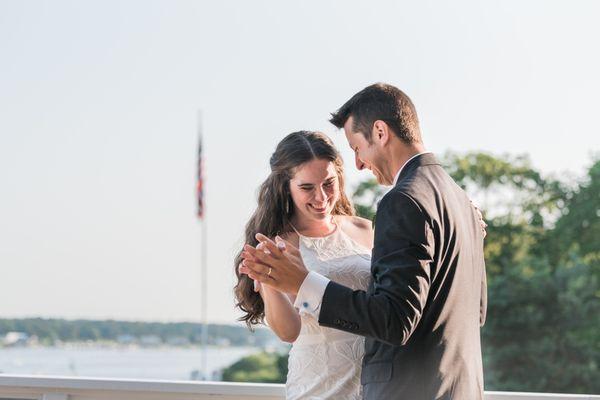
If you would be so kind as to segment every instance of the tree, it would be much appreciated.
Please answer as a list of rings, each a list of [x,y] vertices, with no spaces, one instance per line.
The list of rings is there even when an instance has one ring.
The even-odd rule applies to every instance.
[[[288,354],[283,354],[262,352],[245,357],[223,370],[223,381],[241,382],[285,383],[287,374],[287,364]]]

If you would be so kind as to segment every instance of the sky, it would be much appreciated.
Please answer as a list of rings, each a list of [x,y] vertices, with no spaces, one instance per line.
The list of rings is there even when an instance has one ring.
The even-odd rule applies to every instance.
[[[600,121],[597,117],[600,91],[599,12],[599,1],[504,0],[408,1],[98,1],[0,1],[0,318],[46,317],[156,321],[201,321],[200,224],[195,215],[195,187],[198,110],[203,116],[208,254],[208,322],[233,323],[240,314],[233,306],[233,256],[242,244],[243,228],[256,205],[256,189],[269,173],[268,160],[278,141],[291,131],[320,130],[331,136],[345,159],[349,190],[370,174],[356,171],[344,135],[327,122],[328,115],[359,90],[375,82],[390,82],[405,91],[417,106],[426,147],[436,153],[478,151],[513,155],[528,154],[535,169],[570,180],[582,177],[600,148]]]

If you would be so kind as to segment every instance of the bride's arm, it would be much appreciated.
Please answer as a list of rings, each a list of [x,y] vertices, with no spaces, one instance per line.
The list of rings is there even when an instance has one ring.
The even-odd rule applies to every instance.
[[[283,341],[290,343],[294,342],[297,338],[300,332],[301,322],[298,312],[294,307],[288,296],[280,292],[265,285],[260,285],[259,292],[263,300],[265,307],[265,315],[267,324],[276,335]]]
[[[263,300],[265,307],[265,318],[268,325],[271,329],[281,340],[292,344],[297,338],[300,332],[301,326],[301,320],[297,309],[293,306],[295,297],[280,292],[265,285],[258,284],[260,294]],[[283,237],[295,243],[298,239],[289,234],[284,234]]]

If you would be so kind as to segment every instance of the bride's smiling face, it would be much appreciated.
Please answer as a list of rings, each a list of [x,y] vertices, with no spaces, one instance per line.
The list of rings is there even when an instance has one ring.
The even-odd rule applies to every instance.
[[[331,161],[319,159],[314,159],[298,166],[295,172],[289,183],[291,196],[294,204],[295,211],[299,217],[303,217],[315,220],[323,220],[329,216],[339,198],[339,184],[335,166]]]

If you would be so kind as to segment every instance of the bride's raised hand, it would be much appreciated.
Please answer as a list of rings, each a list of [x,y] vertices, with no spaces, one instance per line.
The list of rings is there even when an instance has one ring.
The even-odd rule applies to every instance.
[[[242,253],[244,260],[243,265],[248,270],[248,274],[251,278],[285,293],[296,295],[308,272],[300,256],[299,250],[289,243],[278,237],[275,242],[266,236],[259,233],[255,237],[260,244],[262,250],[246,244]]]

